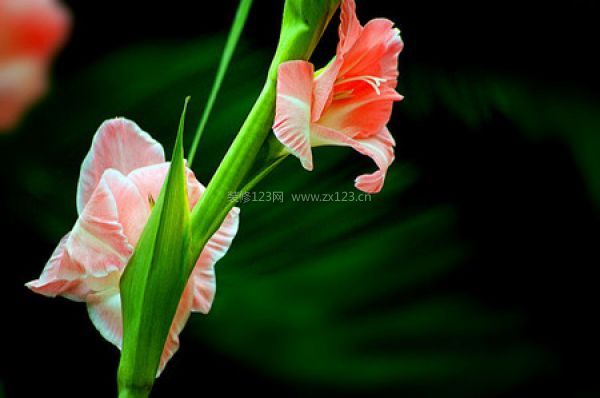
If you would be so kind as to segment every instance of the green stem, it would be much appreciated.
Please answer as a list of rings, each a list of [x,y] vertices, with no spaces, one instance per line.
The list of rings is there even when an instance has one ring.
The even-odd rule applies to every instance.
[[[149,397],[150,389],[133,389],[123,388],[119,390],[118,398],[145,398]]]
[[[279,64],[289,60],[305,60],[309,58],[341,0],[287,0],[285,4],[282,30],[277,50],[269,70],[267,80],[257,100],[199,202],[194,208],[191,219],[193,234],[191,252],[199,255],[210,238],[219,227],[227,213],[222,210],[231,207],[230,199],[232,192],[236,192],[248,175],[262,146],[271,130],[275,112],[276,80]]]
[[[199,145],[202,134],[206,126],[209,117],[212,110],[219,90],[221,86],[231,60],[247,19],[252,2],[252,0],[241,0],[231,29],[228,36],[227,40],[214,81],[201,118],[195,134],[188,158],[188,164],[191,169]]]
[[[269,80],[263,89],[259,98],[255,104],[240,131],[208,186],[201,199],[192,212],[193,235],[201,239],[193,239],[191,253],[200,253],[202,249],[210,237],[219,227],[226,215],[212,217],[206,215],[221,215],[223,209],[229,207],[228,199],[231,193],[236,191],[246,177],[263,142],[271,127],[273,119],[275,84]]]

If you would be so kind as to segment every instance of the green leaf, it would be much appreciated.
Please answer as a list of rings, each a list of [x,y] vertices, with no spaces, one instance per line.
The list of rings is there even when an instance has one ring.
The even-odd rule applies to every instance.
[[[223,52],[214,82],[197,129],[195,134],[188,161],[191,168],[195,157],[201,137],[215,102],[216,98],[221,86],[229,65],[238,43],[249,13],[250,8],[252,4],[252,0],[241,0]]]
[[[142,397],[147,396],[155,380],[161,356],[169,330],[187,280],[186,266],[190,261],[189,248],[191,236],[190,221],[182,140],[188,97],[182,114],[170,169],[161,192],[132,257],[120,281],[123,316],[123,345],[118,374],[119,384],[119,393],[121,397]]]

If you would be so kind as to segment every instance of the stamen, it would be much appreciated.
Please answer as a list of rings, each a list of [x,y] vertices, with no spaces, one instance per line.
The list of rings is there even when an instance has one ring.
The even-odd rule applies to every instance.
[[[155,201],[152,195],[150,194],[148,194],[148,200],[151,210],[155,205]]]
[[[351,98],[353,93],[353,90],[349,90],[341,92],[335,94],[333,98],[335,100],[340,100],[344,99]]]
[[[373,76],[365,75],[363,76],[358,76],[346,79],[343,79],[335,83],[338,84],[342,84],[354,81],[363,81],[371,86],[378,95],[381,95],[380,87],[382,83],[386,82],[386,79]]]

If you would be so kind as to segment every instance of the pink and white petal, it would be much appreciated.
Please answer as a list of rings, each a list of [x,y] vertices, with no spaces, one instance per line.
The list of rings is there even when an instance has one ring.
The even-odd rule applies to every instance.
[[[206,189],[204,185],[199,182],[196,178],[194,172],[190,169],[186,167],[187,185],[187,191],[190,208],[190,211],[195,206]]]
[[[149,200],[157,201],[165,181],[167,175],[169,171],[170,163],[168,162],[140,168],[130,173],[128,177],[137,187],[141,196]],[[187,180],[187,191],[190,208],[190,211],[204,192],[205,188],[196,178],[194,173],[188,168],[186,168]]]
[[[112,272],[122,270],[127,263],[134,249],[129,242],[119,218],[119,209],[114,195],[113,190],[118,181],[123,181],[116,170],[108,170],[100,181],[76,223],[66,243],[66,249],[71,259],[82,267],[86,276],[91,276],[97,278],[103,278]]]
[[[116,287],[92,294],[87,297],[87,306],[89,316],[93,324],[102,336],[108,341],[120,349],[122,348],[123,330],[123,325],[121,307],[121,300],[117,281]]]
[[[119,276],[119,272],[112,272],[105,276],[100,277],[96,277],[88,275],[83,267],[71,259],[66,249],[66,244],[71,234],[67,234],[60,242],[43,271],[39,279],[26,283],[26,287],[37,293],[50,297],[62,296],[68,299],[80,302],[86,300],[89,294],[109,288],[118,285]]]
[[[116,170],[110,169],[102,177],[112,194],[117,208],[118,222],[122,226],[124,234],[127,238],[129,245],[135,247],[144,228],[150,214],[151,206],[147,196],[143,196],[133,181]]]
[[[123,332],[123,326],[121,300],[118,285],[116,287],[97,293],[89,295],[87,299],[88,312],[92,322],[101,335],[108,341],[120,349],[122,348]],[[189,318],[192,302],[192,295],[188,288],[186,288],[179,303],[173,322],[170,329],[160,361],[157,378],[164,369],[167,363],[177,351],[180,343],[179,336]]]
[[[216,294],[216,278],[214,264],[209,257],[203,251],[188,281],[188,287],[193,295],[192,311],[207,314],[210,310]]]
[[[192,294],[186,286],[179,304],[168,335],[160,361],[156,378],[159,377],[168,362],[179,349],[180,341],[179,336],[188,321],[191,312],[192,300]]]
[[[342,133],[322,126],[315,126],[314,133],[321,145],[333,145],[348,146],[353,148],[358,152],[364,155],[371,157],[379,169],[376,172],[359,176],[355,181],[356,188],[367,193],[378,193],[383,187],[387,170],[394,160],[394,141],[389,132],[385,127],[375,136],[365,139],[353,139]]]
[[[29,282],[25,285],[34,292],[50,297],[55,297],[61,295],[65,295],[76,301],[83,301],[89,292],[81,282],[82,271],[81,267],[70,259],[65,249],[66,243],[70,237],[67,233],[61,240],[38,279]]]
[[[310,131],[314,66],[306,61],[290,61],[279,65],[277,84],[276,112],[273,130],[280,142],[295,156],[299,158],[304,168],[312,171],[313,165],[310,138]]]
[[[188,285],[193,295],[192,311],[207,314],[210,310],[215,294],[216,286],[214,266],[228,251],[238,231],[239,225],[239,208],[233,208],[228,214],[221,226],[210,239],[204,248],[197,262],[189,280]]]
[[[377,134],[377,136],[378,140],[382,142],[385,145],[390,147],[394,147],[396,146],[396,142],[394,138],[388,128],[387,127],[383,129]]]
[[[77,196],[77,206],[79,213],[81,213],[104,173],[108,169],[115,169],[126,175],[139,168],[165,162],[164,150],[162,146],[133,122],[122,118],[116,118],[105,122],[101,125],[94,137],[92,146],[81,167],[80,177]]]
[[[372,90],[370,90],[363,95],[334,100],[318,122],[318,124],[355,138],[363,138],[372,136],[378,133],[389,122],[392,112],[393,102],[401,100],[403,97],[394,90],[388,87],[383,87],[379,94]],[[359,81],[354,84],[361,84]]]

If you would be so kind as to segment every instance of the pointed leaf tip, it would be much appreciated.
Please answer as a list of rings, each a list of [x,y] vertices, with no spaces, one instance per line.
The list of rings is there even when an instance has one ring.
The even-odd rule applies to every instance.
[[[120,281],[123,319],[123,346],[118,375],[120,391],[143,390],[149,391],[157,374],[168,335],[189,275],[188,264],[191,260],[189,253],[191,235],[186,170],[183,155],[183,139],[186,111],[189,98],[187,96],[181,116],[171,164],[161,192],[154,205],[147,224]]]

